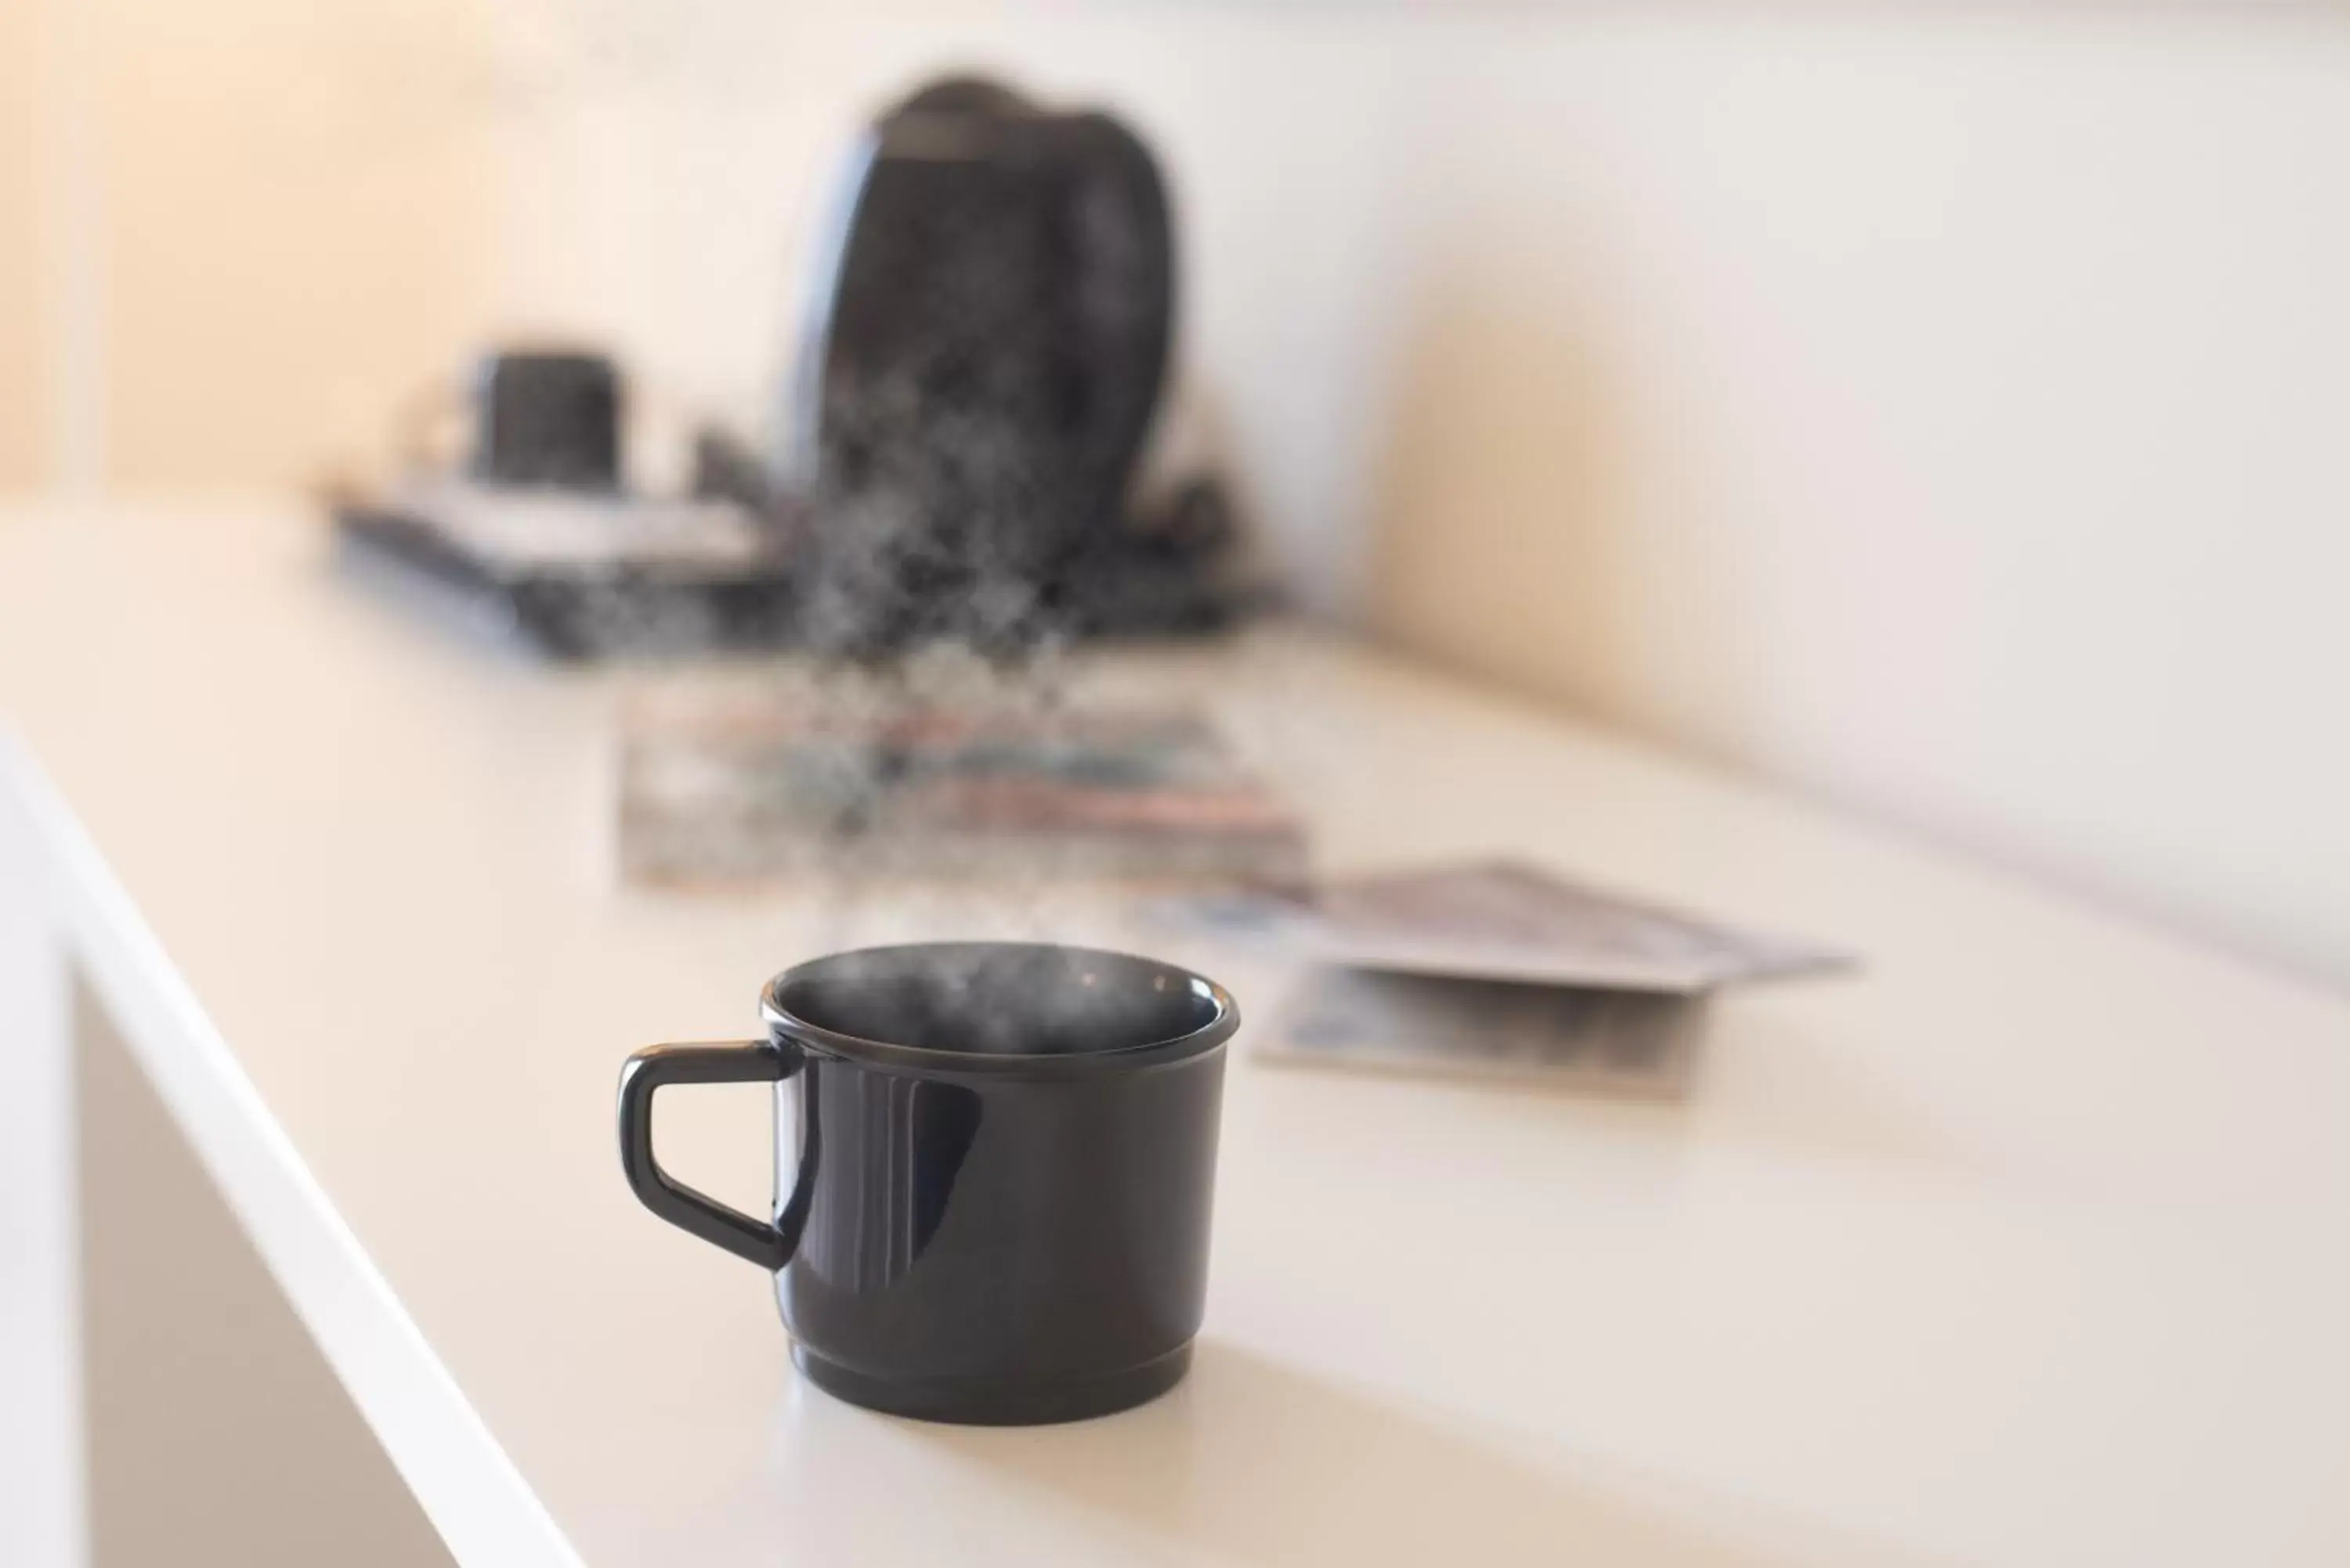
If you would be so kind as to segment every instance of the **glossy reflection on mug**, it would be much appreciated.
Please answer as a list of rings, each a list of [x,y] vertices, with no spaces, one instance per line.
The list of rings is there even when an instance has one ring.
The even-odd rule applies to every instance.
[[[798,1277],[847,1295],[886,1289],[920,1258],[940,1229],[983,1118],[983,1100],[975,1090],[948,1083],[881,1075],[843,1073],[816,1061],[777,1088],[781,1125],[806,1125],[795,1104],[806,1096],[822,1094],[822,1109],[812,1118],[829,1130],[833,1146],[867,1150],[867,1158],[824,1170],[823,1200],[811,1207],[791,1268]],[[797,1163],[796,1146],[778,1171],[777,1191],[791,1192]]]

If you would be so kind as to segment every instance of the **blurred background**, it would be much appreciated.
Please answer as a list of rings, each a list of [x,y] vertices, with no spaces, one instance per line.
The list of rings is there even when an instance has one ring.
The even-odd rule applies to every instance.
[[[2350,19],[2334,5],[822,5],[653,0],[11,0],[0,9],[0,492],[62,496],[306,491],[379,462],[404,406],[486,343],[541,337],[597,343],[666,400],[754,426],[768,417],[827,179],[851,130],[929,72],[987,67],[1056,100],[1112,105],[1159,152],[1180,213],[1180,392],[1286,594],[1311,613],[2339,984],[2350,983],[2350,872],[2337,811],[2350,793],[2350,745],[2330,678],[2350,659]]]

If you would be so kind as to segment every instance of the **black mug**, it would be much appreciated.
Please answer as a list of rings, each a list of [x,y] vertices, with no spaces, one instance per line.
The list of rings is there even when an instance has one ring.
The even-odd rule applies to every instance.
[[[1230,993],[1197,975],[1140,957],[1014,942],[884,947],[817,959],[776,975],[762,994],[765,1038],[739,1044],[661,1045],[636,1053],[622,1070],[619,1113],[622,1166],[636,1194],[656,1215],[773,1272],[796,1366],[818,1386],[860,1406],[925,1419],[990,1424],[1039,1424],[1105,1414],[1151,1399],[1183,1377],[1202,1315],[1224,1048],[1239,1023]],[[651,1101],[664,1083],[775,1082],[778,1182],[772,1222],[740,1213],[669,1178],[652,1157]]]

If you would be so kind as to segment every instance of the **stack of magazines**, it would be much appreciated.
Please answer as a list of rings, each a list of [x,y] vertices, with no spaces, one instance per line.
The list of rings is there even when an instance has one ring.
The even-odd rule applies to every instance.
[[[757,885],[816,872],[967,877],[1012,873],[1202,887],[1299,887],[1305,877],[1306,837],[1298,818],[1238,763],[1203,717],[1184,711],[984,708],[810,700],[643,704],[629,716],[620,756],[619,843],[623,876],[638,882],[676,887]]]

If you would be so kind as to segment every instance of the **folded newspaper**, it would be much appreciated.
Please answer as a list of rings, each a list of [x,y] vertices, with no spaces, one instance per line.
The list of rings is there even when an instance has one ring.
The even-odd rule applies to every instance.
[[[1743,930],[1577,884],[1530,865],[1495,862],[1333,881],[1305,897],[1243,895],[1190,903],[1188,919],[1240,940],[1281,942],[1308,968],[1276,1026],[1256,1037],[1256,1053],[1266,1060],[1471,1075],[1557,1077],[1615,1089],[1670,1094],[1686,1085],[1710,996],[1723,985],[1846,967],[1848,957],[1819,946]]]

